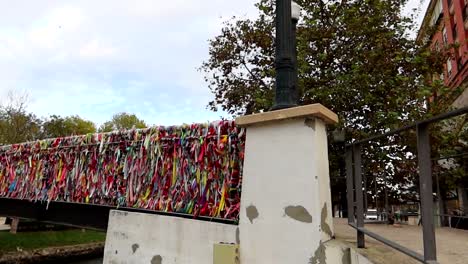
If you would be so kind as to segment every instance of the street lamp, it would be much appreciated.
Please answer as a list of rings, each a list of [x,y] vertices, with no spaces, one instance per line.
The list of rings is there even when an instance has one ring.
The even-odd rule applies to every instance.
[[[301,8],[297,3],[293,1],[291,6],[292,10],[291,15],[292,13],[292,27],[293,53],[293,57],[294,73],[293,77],[294,85],[294,91],[295,89],[294,96],[295,94],[294,102],[297,103],[298,101],[298,69],[297,48],[297,26],[300,16]]]
[[[293,23],[297,24],[298,21],[300,17],[301,7],[296,2],[292,1],[291,6],[291,11]]]
[[[294,57],[295,43],[293,32],[293,14],[298,21],[300,10],[299,8],[299,12],[296,6],[293,10],[291,0],[276,0],[276,56],[275,60],[276,70],[276,80],[275,103],[272,110],[277,110],[297,106],[297,74]]]

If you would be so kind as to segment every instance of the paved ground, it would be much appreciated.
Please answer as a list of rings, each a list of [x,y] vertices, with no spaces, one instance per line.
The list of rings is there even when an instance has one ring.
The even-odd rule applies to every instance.
[[[9,230],[10,230],[10,226],[8,225],[3,224],[5,223],[5,218],[1,217],[0,218],[0,231]]]
[[[468,264],[468,231],[464,230],[447,228],[438,228],[436,231],[437,252],[439,263],[444,264]],[[415,226],[408,226],[396,227],[383,224],[366,224],[364,227],[370,230],[413,250],[423,254],[423,248],[422,231],[421,227]],[[392,263],[407,264],[420,263],[415,260],[371,238],[366,237],[366,248],[359,251],[377,264],[383,264]],[[335,232],[336,238],[351,244],[356,244],[356,230],[347,225],[347,219],[334,218],[335,228]]]

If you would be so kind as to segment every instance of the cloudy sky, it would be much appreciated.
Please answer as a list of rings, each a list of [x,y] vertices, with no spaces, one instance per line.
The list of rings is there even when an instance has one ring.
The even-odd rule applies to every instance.
[[[120,112],[135,113],[150,124],[162,124],[167,125],[216,120],[222,113],[212,113],[205,107],[211,96],[201,73],[196,69],[208,55],[208,40],[218,34],[221,28],[221,22],[232,16],[253,17],[257,14],[254,6],[255,0],[100,0],[14,0],[0,0],[0,96],[4,97],[8,90],[27,91],[30,96],[29,110],[43,117],[53,114],[65,116],[77,114],[98,124],[110,119],[113,114]],[[418,7],[421,0],[411,0],[410,7]],[[422,9],[428,4],[424,2]]]

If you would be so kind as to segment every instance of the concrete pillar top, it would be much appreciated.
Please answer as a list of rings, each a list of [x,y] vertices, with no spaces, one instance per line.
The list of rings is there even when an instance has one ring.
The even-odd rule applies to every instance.
[[[334,124],[338,123],[338,116],[333,112],[331,110],[320,104],[311,104],[309,105],[301,106],[267,112],[243,116],[236,118],[236,124],[242,127],[245,127],[258,124],[269,122],[282,120],[295,118],[308,117],[314,117],[318,118],[322,120],[327,124]]]

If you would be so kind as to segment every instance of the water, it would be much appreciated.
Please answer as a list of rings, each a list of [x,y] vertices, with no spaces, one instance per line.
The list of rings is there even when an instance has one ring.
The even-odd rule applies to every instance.
[[[99,259],[85,260],[77,262],[71,262],[68,264],[102,264],[103,262],[103,258],[97,258]]]

